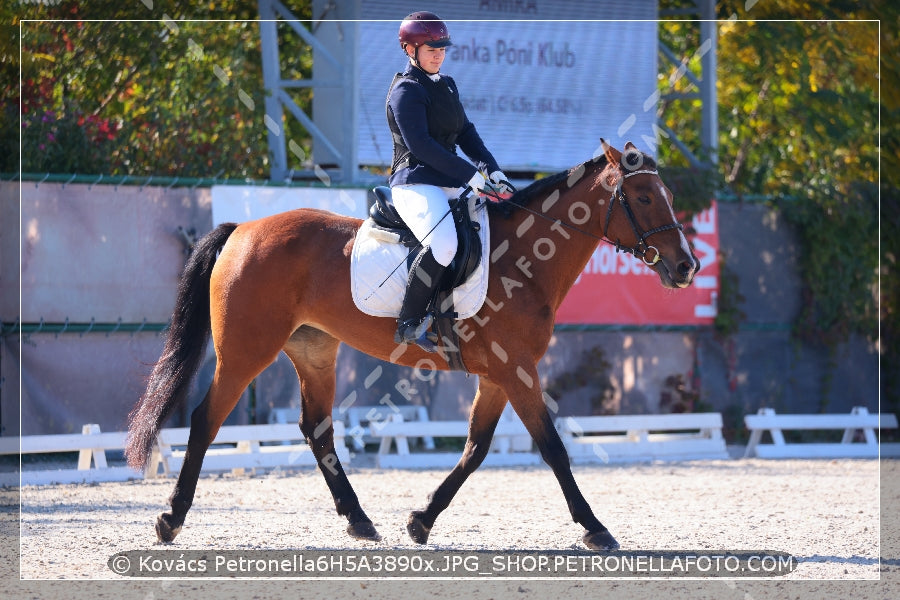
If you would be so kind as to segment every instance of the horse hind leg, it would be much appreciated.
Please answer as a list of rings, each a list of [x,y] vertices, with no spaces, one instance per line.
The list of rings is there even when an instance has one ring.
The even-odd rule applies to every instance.
[[[332,420],[332,407],[334,403],[336,380],[336,360],[339,341],[328,334],[308,326],[297,329],[283,349],[294,365],[300,381],[302,407],[299,426],[316,459],[319,468],[333,497],[338,514],[348,518],[347,531],[353,538],[376,541],[382,539],[373,524],[362,508],[337,455],[334,444],[334,430]]]
[[[157,518],[156,531],[159,541],[166,543],[173,541],[180,531],[193,501],[205,454],[228,415],[235,407],[243,391],[257,374],[270,362],[261,361],[258,370],[250,369],[239,374],[227,371],[221,358],[217,363],[212,383],[204,399],[192,412],[189,437],[183,463],[174,489],[169,499],[171,511],[163,513]]]
[[[212,382],[204,400],[192,411],[188,444],[175,488],[169,500],[172,511],[159,516],[156,527],[157,536],[161,542],[171,542],[178,533],[192,504],[205,455],[225,420],[237,404],[243,392],[256,376],[276,359],[288,336],[289,325],[262,321],[261,313],[256,313],[256,319],[245,317],[239,321],[229,321],[222,316],[228,313],[214,311],[212,329],[217,361]],[[238,314],[250,314],[242,311],[234,311]]]

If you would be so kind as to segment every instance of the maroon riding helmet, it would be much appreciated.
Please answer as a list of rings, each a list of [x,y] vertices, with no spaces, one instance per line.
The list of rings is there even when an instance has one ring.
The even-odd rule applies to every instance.
[[[405,17],[400,26],[399,33],[400,46],[405,50],[405,45],[410,44],[416,49],[424,44],[434,48],[439,48],[452,45],[447,27],[439,17],[433,13],[425,11],[417,11]]]

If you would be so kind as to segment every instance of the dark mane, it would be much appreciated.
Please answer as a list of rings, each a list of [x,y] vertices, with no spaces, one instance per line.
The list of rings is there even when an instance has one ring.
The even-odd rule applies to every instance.
[[[509,199],[498,202],[489,202],[487,205],[490,210],[508,217],[514,212],[516,208],[526,206],[536,198],[545,198],[568,181],[569,177],[575,172],[582,168],[586,174],[593,169],[602,169],[608,163],[605,155],[601,154],[572,168],[559,172],[537,180],[526,187],[518,191]]]

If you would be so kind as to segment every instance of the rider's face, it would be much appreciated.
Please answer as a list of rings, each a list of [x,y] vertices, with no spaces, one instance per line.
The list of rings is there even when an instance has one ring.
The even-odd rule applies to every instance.
[[[418,65],[425,71],[430,74],[434,74],[438,73],[446,55],[446,48],[434,48],[427,45],[421,45],[418,50]],[[415,50],[410,44],[406,48],[407,53],[411,58],[415,58]]]

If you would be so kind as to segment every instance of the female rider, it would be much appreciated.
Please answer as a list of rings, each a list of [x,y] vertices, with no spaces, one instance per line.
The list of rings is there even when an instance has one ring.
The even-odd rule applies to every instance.
[[[457,197],[462,187],[467,186],[477,193],[484,190],[488,183],[483,173],[488,173],[494,192],[506,197],[514,191],[464,111],[455,82],[451,77],[438,73],[451,40],[445,24],[433,13],[421,11],[408,15],[399,26],[399,42],[409,61],[405,70],[393,77],[386,104],[387,119],[393,138],[393,160],[389,182],[395,208],[423,246],[410,268],[406,291],[401,307],[395,339],[396,343],[414,343],[430,353],[437,349],[427,335],[434,316],[427,312],[443,273],[458,249],[453,217],[444,218],[449,210],[449,199]],[[456,154],[457,145],[471,159],[474,165]]]

